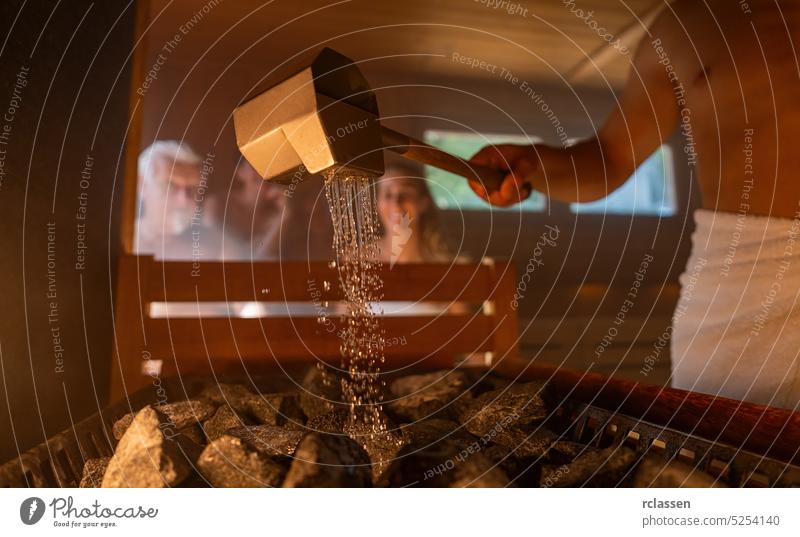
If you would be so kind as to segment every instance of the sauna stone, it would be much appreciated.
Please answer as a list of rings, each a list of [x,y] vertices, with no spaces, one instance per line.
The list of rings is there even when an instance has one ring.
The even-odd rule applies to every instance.
[[[136,413],[129,413],[124,416],[118,420],[113,423],[112,428],[112,433],[115,439],[119,440],[123,436],[135,417]]]
[[[164,414],[172,422],[175,429],[183,429],[207,419],[213,415],[215,411],[215,407],[206,401],[198,400],[187,401],[165,404],[157,406],[158,410]],[[117,440],[121,439],[132,422],[136,413],[129,413],[114,423],[112,427],[112,433]]]
[[[254,425],[253,421],[247,417],[239,415],[227,405],[222,405],[216,411],[214,415],[203,423],[202,426],[204,432],[209,441],[213,441],[224,435],[228,430],[249,425]]]
[[[226,487],[235,488],[274,487],[279,486],[286,472],[287,464],[260,451],[251,447],[248,442],[230,435],[223,435],[206,446],[197,461],[197,468],[213,487]]]
[[[538,427],[529,432],[516,428],[501,431],[492,438],[492,442],[508,448],[513,456],[519,458],[543,457],[548,454],[551,447],[557,439],[557,435],[551,431],[542,427]],[[484,437],[480,438],[483,442]]]
[[[332,368],[325,368],[325,376],[316,366],[308,369],[301,384],[299,400],[301,408],[306,417],[310,419],[317,416],[328,413],[335,409],[341,409],[346,407],[342,404],[341,378]]]
[[[549,450],[542,456],[540,451],[536,450],[534,454],[530,456],[521,456],[520,451],[498,444],[493,444],[483,449],[482,453],[500,467],[510,478],[515,486],[522,487],[539,487],[541,470],[543,466],[549,462]]]
[[[183,436],[187,438],[196,444],[201,445],[206,444],[206,439],[201,426],[198,424],[193,424],[178,431]]]
[[[401,436],[391,432],[382,432],[367,440],[362,444],[369,456],[372,463],[372,475],[373,483],[378,483],[405,444],[404,440]]]
[[[548,453],[548,460],[554,464],[563,464],[572,462],[577,458],[582,455],[596,450],[596,448],[575,442],[563,440],[557,440],[551,447]]]
[[[408,443],[414,442],[415,444],[423,446],[437,442],[448,438],[465,442],[470,442],[474,440],[473,436],[467,433],[465,429],[456,422],[451,420],[438,418],[430,418],[402,426],[403,435],[405,436]]]
[[[351,430],[347,431],[348,435],[355,441],[364,448],[368,455],[372,464],[372,475],[373,483],[377,483],[380,479],[381,475],[388,469],[390,463],[394,460],[401,449],[408,442],[401,431],[393,423],[389,422],[385,431],[371,433],[367,431],[363,432]]]
[[[103,481],[103,477],[110,461],[112,457],[100,457],[86,460],[83,470],[82,478],[79,485],[80,488],[97,488],[101,487]]]
[[[473,395],[477,396],[487,392],[505,388],[513,384],[512,380],[508,379],[492,374],[480,369],[468,369],[464,370],[467,375]]]
[[[302,431],[287,429],[282,427],[268,426],[252,426],[248,427],[242,427],[229,430],[227,434],[241,440],[250,448],[265,454],[277,456],[290,456],[294,454],[298,444],[304,435]]]
[[[699,469],[678,461],[668,461],[661,457],[649,455],[640,462],[631,483],[633,487],[642,488],[648,487],[657,488],[696,488],[725,487],[725,484]]]
[[[306,425],[306,429],[311,432],[318,432],[340,434],[344,434],[344,429],[349,417],[349,413],[345,410],[337,409],[323,414],[319,414],[309,419]]]
[[[571,463],[559,466],[551,465],[543,467],[540,482],[542,487],[614,487],[623,485],[629,471],[637,459],[636,453],[631,449],[624,447],[613,446],[608,448],[584,453]]]
[[[452,488],[495,488],[510,487],[514,485],[511,480],[500,466],[496,464],[483,454],[478,453],[468,458],[467,463],[459,466],[456,470],[455,479],[447,485]]]
[[[243,420],[248,419],[255,424],[268,425],[301,424],[305,423],[305,416],[300,406],[298,395],[293,393],[274,393],[256,394],[244,385],[220,383],[216,385],[209,385],[201,392],[200,397],[220,407],[227,407]]]
[[[297,394],[267,394],[265,395],[253,395],[246,399],[245,404],[245,409],[250,416],[259,424],[276,426],[288,423],[296,425],[302,425],[305,421],[305,416],[301,408]]]
[[[543,421],[548,415],[544,397],[544,384],[534,382],[491,391],[478,396],[461,412],[460,421],[469,432],[477,436],[493,438],[515,428],[520,428]]]
[[[113,456],[110,461],[102,482],[102,487],[170,487],[178,485],[191,473],[190,461],[196,454],[197,446],[174,430],[174,425],[166,415],[151,406],[147,406],[138,412],[122,437]]]
[[[538,487],[538,473],[534,478],[527,475],[534,472],[539,465],[535,465],[528,459],[522,459],[515,456],[510,449],[504,446],[495,444],[484,448],[481,451],[484,456],[505,472],[512,482],[518,486],[533,486],[533,482]]]
[[[435,417],[444,417],[456,414],[457,400],[461,401],[472,396],[468,392],[470,386],[468,376],[462,371],[439,371],[425,374],[405,376],[394,380],[390,386],[391,401],[387,406],[387,410],[401,421],[415,421],[431,417],[441,411],[443,415]]]
[[[286,428],[290,428],[295,430],[306,431],[305,424],[307,419],[300,404],[300,395],[297,393],[283,393],[280,407],[280,425]]]
[[[255,394],[246,386],[239,384],[216,383],[207,385],[199,394],[199,398],[207,400],[216,405],[227,405],[238,410],[243,410],[246,406],[246,401]]]
[[[311,418],[306,425],[308,431],[345,435],[350,437],[365,449],[372,463],[373,475],[374,480],[386,469],[385,461],[391,460],[406,442],[402,432],[389,420],[386,432],[370,434],[366,432],[362,433],[347,429],[349,414],[346,410],[335,410],[328,413]]]
[[[403,447],[384,473],[380,482],[380,486],[399,487],[505,487],[511,485],[511,480],[501,467],[481,452],[479,440],[474,439],[472,443],[465,443],[448,438],[423,447],[419,439]]]
[[[491,460],[496,463],[501,463],[506,460],[513,460],[512,451],[507,447],[500,445],[492,445],[486,447],[482,449],[483,454]]]
[[[369,487],[372,483],[370,459],[366,451],[353,440],[345,436],[312,432],[305,435],[298,446],[283,485],[285,487]]]
[[[200,474],[199,472],[195,471],[185,480],[177,488],[207,488],[211,487],[211,486],[207,479]],[[197,470],[196,466],[194,470]]]

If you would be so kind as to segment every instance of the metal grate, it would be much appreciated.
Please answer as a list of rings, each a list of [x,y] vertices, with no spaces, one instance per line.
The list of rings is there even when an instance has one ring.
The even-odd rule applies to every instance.
[[[717,478],[720,482],[732,487],[800,487],[800,466],[791,464],[743,450],[731,445],[716,442],[596,407],[565,400],[557,412],[557,421],[568,439],[599,448],[615,445],[625,445],[632,448],[641,455],[648,453],[656,454],[668,460],[676,460],[700,469]]]

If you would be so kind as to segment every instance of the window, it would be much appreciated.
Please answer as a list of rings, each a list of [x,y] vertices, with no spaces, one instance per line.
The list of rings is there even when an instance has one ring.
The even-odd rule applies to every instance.
[[[662,146],[642,164],[641,164],[625,184],[606,198],[594,202],[579,204],[571,204],[571,210],[578,214],[640,214],[645,215],[668,216],[675,214],[676,208],[676,199],[674,179],[672,150],[666,146]]]
[[[578,214],[633,214],[669,216],[676,212],[676,197],[674,180],[672,151],[668,146],[662,146],[641,165],[623,186],[606,198],[595,202],[570,205],[571,211]],[[427,143],[466,159],[488,144],[528,144],[540,142],[536,138],[517,135],[489,134],[484,135],[471,133],[434,130],[427,130],[423,137]],[[426,176],[429,180],[432,194],[437,205],[443,209],[482,210],[504,210],[489,206],[473,194],[465,179],[430,166],[426,166]],[[527,211],[542,211],[546,204],[543,194],[535,192],[520,207]],[[519,206],[511,210],[519,210]]]

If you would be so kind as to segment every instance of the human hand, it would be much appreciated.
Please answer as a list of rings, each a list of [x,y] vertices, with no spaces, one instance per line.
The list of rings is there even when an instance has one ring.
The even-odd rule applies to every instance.
[[[533,189],[531,182],[532,176],[538,167],[538,159],[534,147],[525,145],[499,144],[501,145],[489,145],[483,148],[470,159],[470,163],[489,166],[509,172],[504,179],[499,190],[488,192],[479,181],[469,180],[470,187],[477,195],[492,205],[503,207],[507,207],[525,200],[529,197]]]

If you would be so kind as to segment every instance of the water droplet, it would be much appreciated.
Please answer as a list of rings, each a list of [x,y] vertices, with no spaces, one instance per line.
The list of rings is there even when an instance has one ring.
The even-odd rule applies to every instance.
[[[376,312],[383,284],[377,271],[381,265],[377,260],[379,230],[374,183],[367,177],[338,174],[331,171],[326,173],[325,193],[330,209],[334,230],[333,246],[340,263],[333,261],[328,265],[331,269],[338,268],[339,277],[345,296],[343,319],[345,323],[341,331],[342,368],[349,372],[342,380],[342,392],[351,409],[347,424],[364,436],[373,437],[375,433],[386,430],[386,420],[379,402],[383,400],[382,388],[386,384],[378,378],[380,371],[378,364],[383,362],[384,334]],[[326,281],[322,285],[325,291],[330,291],[330,282]]]

